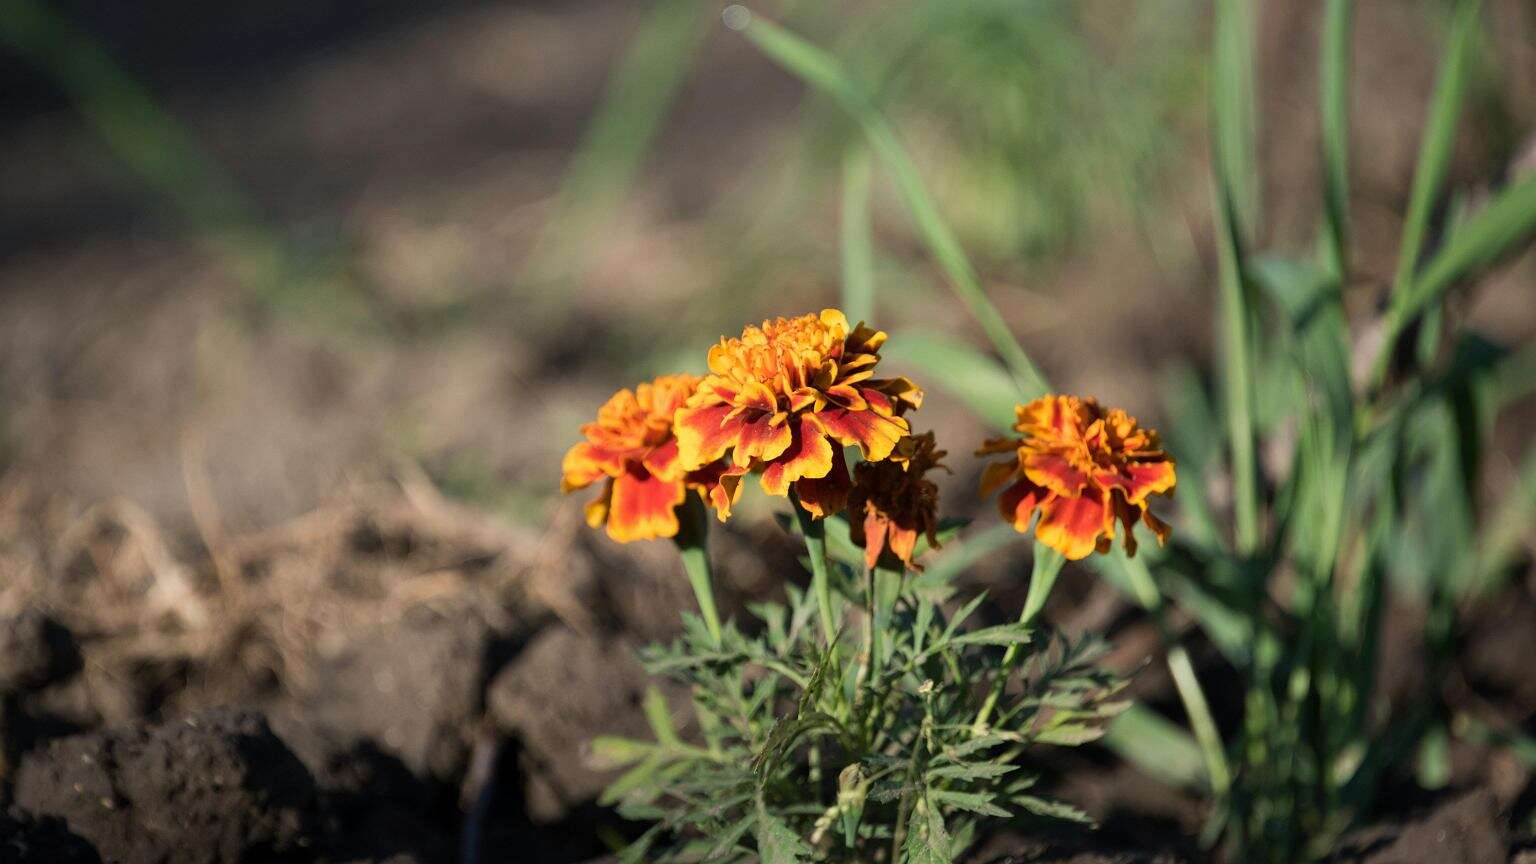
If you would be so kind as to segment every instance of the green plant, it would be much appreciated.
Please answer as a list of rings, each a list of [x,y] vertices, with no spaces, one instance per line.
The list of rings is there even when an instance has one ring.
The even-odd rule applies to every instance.
[[[789,586],[787,603],[754,605],[752,636],[727,623],[718,642],[699,618],[688,616],[684,634],[676,643],[644,652],[645,668],[688,686],[702,744],[685,743],[655,690],[646,701],[655,741],[598,739],[593,752],[606,763],[631,767],[604,795],[629,817],[656,823],[622,858],[633,861],[952,861],[974,841],[981,821],[1019,816],[1085,821],[1082,811],[1038,794],[1024,758],[1034,745],[1077,745],[1100,736],[1104,722],[1127,705],[1115,697],[1123,683],[1094,665],[1104,644],[1091,639],[1073,642],[1027,623],[975,628],[969,621],[984,598],[979,595],[949,616],[942,610],[952,591],[944,580],[906,578],[897,570],[878,568],[858,580],[863,555],[849,554],[832,561],[837,635],[831,644],[817,637],[818,599]],[[1016,679],[1006,710],[979,736],[972,728],[987,681]],[[1003,667],[1002,654],[1018,652],[1019,663]]]
[[[1190,370],[1169,377],[1170,443],[1187,488],[1224,479],[1233,491],[1230,512],[1197,494],[1181,496],[1179,538],[1169,552],[1133,559],[1114,554],[1094,559],[1098,571],[1150,612],[1162,632],[1192,735],[1143,712],[1126,711],[1106,740],[1148,771],[1207,791],[1215,801],[1205,838],[1224,841],[1235,860],[1294,861],[1327,854],[1341,833],[1369,814],[1384,781],[1407,774],[1430,788],[1446,782],[1448,737],[1481,728],[1476,718],[1456,714],[1434,685],[1449,658],[1457,604],[1497,586],[1531,524],[1535,452],[1487,519],[1477,490],[1493,420],[1512,401],[1536,390],[1536,348],[1504,348],[1475,332],[1451,329],[1443,307],[1485,268],[1526,243],[1536,229],[1536,176],[1514,177],[1475,210],[1443,188],[1479,22],[1477,2],[1458,3],[1426,129],[1386,314],[1353,333],[1343,300],[1352,289],[1348,153],[1350,2],[1326,3],[1320,57],[1324,218],[1315,258],[1259,251],[1260,186],[1257,163],[1252,0],[1217,0],[1210,81],[1222,388],[1213,396]],[[1044,388],[1043,378],[1012,339],[920,182],[894,130],[836,60],[775,26],[737,11],[736,23],[766,54],[847,108],[888,170],[955,291],[978,318],[1004,362],[943,338],[903,339],[905,358],[994,422],[1005,423],[1013,403]],[[1415,598],[1428,609],[1425,638],[1429,688],[1405,716],[1382,716],[1374,674],[1389,591]],[[1240,722],[1219,729],[1179,635],[1165,623],[1169,605],[1187,612],[1244,682]],[[1371,331],[1382,334],[1366,381],[1350,376],[1351,359],[1369,351]],[[1286,452],[1266,471],[1259,452]]]

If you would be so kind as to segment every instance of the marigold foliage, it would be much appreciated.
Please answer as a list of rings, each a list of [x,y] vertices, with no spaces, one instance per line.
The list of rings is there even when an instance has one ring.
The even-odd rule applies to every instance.
[[[997,504],[1003,517],[1021,532],[1027,532],[1037,509],[1041,517],[1035,529],[1037,540],[1076,561],[1096,552],[1107,552],[1116,534],[1117,521],[1124,527],[1122,538],[1127,554],[1135,554],[1134,524],[1140,519],[1152,530],[1160,544],[1166,541],[1170,527],[1152,514],[1147,503],[1151,495],[1171,496],[1176,483],[1175,464],[1162,449],[1156,431],[1143,428],[1123,410],[1102,408],[1094,399],[1065,395],[1049,395],[1017,408],[1014,429],[1024,437],[988,440],[976,455],[1010,454],[1009,460],[988,465],[983,474],[980,491],[985,498],[1002,488]]]

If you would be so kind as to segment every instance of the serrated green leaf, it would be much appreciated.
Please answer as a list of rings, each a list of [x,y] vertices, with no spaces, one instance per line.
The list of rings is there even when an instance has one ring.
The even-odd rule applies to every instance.
[[[953,844],[939,808],[925,797],[920,797],[915,804],[903,850],[907,864],[953,864]]]
[[[995,763],[960,763],[931,768],[926,772],[929,779],[948,779],[969,780],[992,779],[1016,771],[1018,766]]]
[[[763,798],[759,794],[756,806],[756,838],[761,864],[800,864],[811,859],[812,850],[786,823],[768,811]]]
[[[1028,812],[1037,816],[1080,823],[1091,823],[1091,819],[1084,811],[1067,803],[1035,796],[1022,795],[1011,798],[1011,802]]]
[[[610,769],[632,764],[655,753],[657,748],[655,744],[611,736],[602,736],[592,740],[589,745],[592,760],[599,768]]]
[[[929,800],[953,807],[965,811],[998,818],[1007,818],[1012,815],[1009,811],[992,803],[992,795],[985,793],[974,793],[949,790],[930,790]]]

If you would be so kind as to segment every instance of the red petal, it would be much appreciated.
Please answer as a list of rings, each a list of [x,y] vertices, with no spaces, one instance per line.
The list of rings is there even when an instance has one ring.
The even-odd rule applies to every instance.
[[[1042,506],[1042,517],[1036,529],[1036,536],[1039,541],[1060,552],[1069,560],[1081,560],[1096,550],[1099,535],[1103,533],[1107,515],[1102,497],[1082,496],[1072,498],[1058,497]]]
[[[852,484],[841,448],[833,448],[831,469],[821,478],[806,477],[795,482],[794,487],[802,505],[814,518],[823,518],[846,508]]]
[[[766,494],[783,497],[787,495],[790,483],[806,477],[815,478],[825,477],[833,469],[834,449],[823,433],[807,416],[803,415],[799,420],[789,446],[778,458],[764,466],[761,483]]]
[[[610,537],[619,542],[675,536],[680,527],[674,509],[684,502],[686,493],[684,485],[680,480],[664,480],[651,474],[638,464],[632,462],[623,474],[614,480],[607,521],[607,531]]]
[[[1017,531],[1023,533],[1028,531],[1035,509],[1051,494],[1024,478],[1001,493],[998,500],[999,511],[1005,520],[1012,524]]]
[[[679,448],[679,457],[685,470],[693,470],[719,459],[739,440],[741,426],[736,422],[724,422],[733,409],[729,405],[717,404],[694,408],[681,408],[674,417],[674,430]]]

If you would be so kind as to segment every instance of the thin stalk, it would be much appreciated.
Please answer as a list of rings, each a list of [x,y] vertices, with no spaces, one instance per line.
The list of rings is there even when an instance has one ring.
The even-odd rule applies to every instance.
[[[1231,787],[1231,773],[1222,742],[1206,698],[1186,649],[1174,640],[1167,624],[1163,597],[1144,562],[1129,557],[1124,560],[1125,569],[1134,597],[1152,616],[1166,651],[1171,674],[1197,742],[1200,746],[1213,792],[1218,799],[1223,799]]]
[[[866,568],[865,581],[866,603],[865,628],[866,658],[864,676],[866,686],[872,686],[877,669],[877,658],[880,650],[879,639],[879,629],[876,625],[876,590],[875,567]]]
[[[861,144],[850,144],[844,153],[842,167],[842,192],[840,233],[843,311],[854,322],[872,320],[874,313],[873,248],[870,210],[871,168],[868,150]]]
[[[813,517],[802,505],[796,492],[791,487],[788,496],[805,542],[812,570],[812,588],[817,601],[820,620],[827,645],[832,646],[837,632],[833,616],[829,569],[827,559],[824,521]]]
[[[1245,556],[1252,554],[1259,545],[1257,468],[1254,443],[1252,355],[1248,299],[1244,275],[1243,250],[1256,234],[1258,207],[1258,171],[1256,165],[1253,38],[1254,14],[1252,0],[1218,0],[1212,61],[1210,106],[1216,194],[1218,266],[1226,397],[1234,491],[1235,540],[1238,551]]]
[[[1041,610],[1065,562],[1065,558],[1060,553],[1037,542],[1030,585],[1019,620],[1021,624],[1030,624]],[[1000,666],[992,685],[972,725],[972,733],[978,735],[984,732],[992,714],[1006,687],[1008,679],[1020,653],[1020,646],[1017,642],[1006,649]]]
[[[721,646],[721,627],[713,592],[712,570],[707,551],[708,513],[700,497],[690,491],[683,505],[678,508],[680,529],[675,540],[703,619],[716,648]]]
[[[1321,91],[1320,96],[1323,158],[1325,169],[1325,201],[1328,220],[1327,250],[1330,267],[1341,285],[1346,282],[1348,269],[1349,223],[1348,200],[1348,129],[1350,85],[1349,68],[1352,14],[1352,0],[1327,0],[1321,48]]]
[[[734,5],[723,11],[726,26],[741,32],[769,58],[811,86],[834,99],[861,126],[872,150],[886,167],[930,252],[945,274],[953,292],[962,301],[1008,367],[1022,393],[1034,395],[1047,392],[1046,381],[1022,347],[987,294],[974,267],[952,229],[940,214],[912,159],[894,129],[862,86],[854,82],[831,55],[775,24],[755,16],[741,6]]]

